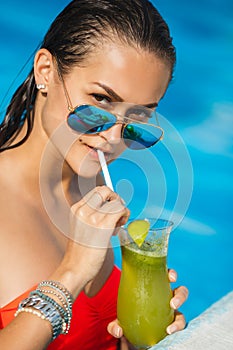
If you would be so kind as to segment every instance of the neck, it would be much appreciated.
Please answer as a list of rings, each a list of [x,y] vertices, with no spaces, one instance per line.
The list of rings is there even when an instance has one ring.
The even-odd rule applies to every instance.
[[[42,125],[40,116],[42,107],[42,103],[37,100],[36,105],[36,112],[33,129],[29,137],[25,143],[20,146],[1,153],[1,164],[2,172],[8,173],[9,177],[15,178],[15,186],[23,185],[30,194],[30,190],[35,194],[35,189],[46,185],[46,190],[52,194],[54,198],[62,191],[68,198],[74,177],[74,173],[64,160],[64,156],[58,151],[49,139]],[[17,137],[15,143],[19,142],[23,138],[26,133],[26,126],[25,124]]]

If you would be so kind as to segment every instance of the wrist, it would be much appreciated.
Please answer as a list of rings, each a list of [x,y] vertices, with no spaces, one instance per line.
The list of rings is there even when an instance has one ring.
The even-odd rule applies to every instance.
[[[84,287],[86,283],[82,277],[80,273],[80,275],[67,268],[65,269],[58,268],[49,278],[49,280],[57,281],[64,285],[71,294],[74,300],[75,300]]]

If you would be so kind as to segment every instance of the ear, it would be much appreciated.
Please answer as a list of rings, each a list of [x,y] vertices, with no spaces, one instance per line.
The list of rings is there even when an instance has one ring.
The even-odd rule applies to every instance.
[[[53,78],[54,74],[54,66],[53,57],[51,53],[46,49],[42,48],[36,53],[34,61],[34,73],[36,84],[43,86],[40,89],[42,93],[46,93],[48,92],[48,88],[50,83]]]

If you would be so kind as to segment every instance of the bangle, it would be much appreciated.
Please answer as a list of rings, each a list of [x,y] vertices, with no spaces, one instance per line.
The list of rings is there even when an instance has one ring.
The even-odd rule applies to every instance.
[[[66,296],[67,301],[68,299],[68,304],[72,306],[72,305],[74,301],[72,295],[64,285],[59,282],[50,280],[46,281],[41,281],[43,282],[39,283],[38,288],[45,286],[49,286],[55,289],[61,291],[59,292]]]
[[[71,294],[64,285],[59,282],[50,280],[48,281],[43,281],[38,285],[37,289],[31,292],[28,298],[24,299],[19,305],[18,309],[15,314],[15,316],[22,312],[27,312],[36,315],[42,319],[50,322],[52,329],[52,339],[54,340],[58,335],[63,334],[67,334],[70,328],[72,313],[73,298]],[[61,303],[62,307],[55,299],[46,294],[51,294],[57,297]],[[48,289],[45,287],[49,287]]]
[[[20,302],[18,309],[16,312],[16,316],[21,312],[29,312],[43,319],[48,320],[50,323],[52,327],[52,339],[54,340],[66,327],[66,323],[65,323],[56,307],[53,304],[46,300],[36,295],[30,295],[29,297]],[[30,309],[33,311],[24,311],[27,310]],[[44,318],[42,318],[43,314]],[[41,316],[38,315],[41,314]]]
[[[64,299],[60,294],[55,291],[48,289],[37,288],[36,290],[44,294],[51,294],[57,297],[62,304],[64,308],[67,311],[65,312],[70,312],[70,310],[68,306],[66,299],[65,301]]]
[[[61,299],[63,300],[62,304],[63,303],[65,299],[65,302],[70,313],[71,312],[72,314],[72,306],[73,304],[71,300],[67,297],[63,291],[62,291],[57,287],[48,283],[44,285],[45,289],[47,287],[52,288],[47,290],[43,289],[43,286],[38,286],[37,290],[44,291],[44,292],[51,291],[47,293],[56,295],[59,299],[60,301]],[[59,298],[58,296],[59,293]]]
[[[61,334],[67,334],[70,328],[70,325],[72,316],[72,312],[67,308],[66,310],[60,305],[52,298],[51,298],[47,295],[43,293],[38,289],[35,289],[37,290],[31,292],[30,295],[37,295],[42,299],[53,305],[59,312],[64,322],[63,323]]]
[[[40,290],[44,287],[49,287],[56,291],[53,293],[51,291],[51,294],[58,295],[54,293],[57,292],[62,295],[65,300],[67,304],[68,310],[66,308],[66,311],[68,315],[67,327],[65,332],[63,333],[66,334],[67,334],[70,328],[70,324],[72,316],[72,306],[74,301],[72,296],[68,289],[62,284],[60,282],[51,280],[45,280],[38,284],[37,290],[42,291]],[[48,292],[46,288],[46,292],[42,292],[44,293]]]

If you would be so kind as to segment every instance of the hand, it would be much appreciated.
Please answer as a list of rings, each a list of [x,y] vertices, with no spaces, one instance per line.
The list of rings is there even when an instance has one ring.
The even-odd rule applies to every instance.
[[[166,330],[168,334],[171,334],[184,329],[186,324],[186,322],[183,314],[178,311],[177,309],[187,300],[188,296],[189,293],[187,288],[183,286],[178,287],[173,290],[173,295],[174,295],[170,302],[170,306],[175,310],[175,318],[173,323],[167,327],[167,330]],[[168,273],[169,278],[170,282],[176,282],[177,278],[177,274],[175,270],[170,269]]]
[[[108,248],[109,246],[110,238],[119,227],[127,222],[129,215],[129,211],[125,206],[123,200],[107,186],[99,186],[90,192],[71,208],[71,215],[70,219],[71,223],[71,232],[70,239],[79,244],[94,248]]]
[[[64,258],[54,278],[59,280],[64,274],[68,270],[69,280],[64,284],[72,293],[75,299],[81,289],[85,287],[87,283],[93,280],[100,270],[103,264],[107,251],[110,246],[110,237],[114,234],[116,229],[127,222],[129,215],[129,211],[125,206],[119,196],[106,186],[99,186],[90,192],[71,208],[71,216],[70,220],[71,228],[69,240]]]
[[[182,313],[180,313],[177,309],[187,300],[188,296],[188,290],[186,287],[182,286],[181,287],[175,288],[173,292],[173,297],[170,302],[170,306],[175,310],[175,318],[173,323],[168,326],[166,330],[168,334],[171,334],[184,329],[186,324],[185,319]],[[123,335],[123,331],[121,327],[119,325],[118,320],[115,320],[108,324],[108,332],[113,336],[117,338],[121,338],[121,350],[131,350],[135,349],[125,338]],[[168,274],[170,282],[176,282],[177,278],[177,274],[175,270],[169,269]]]

